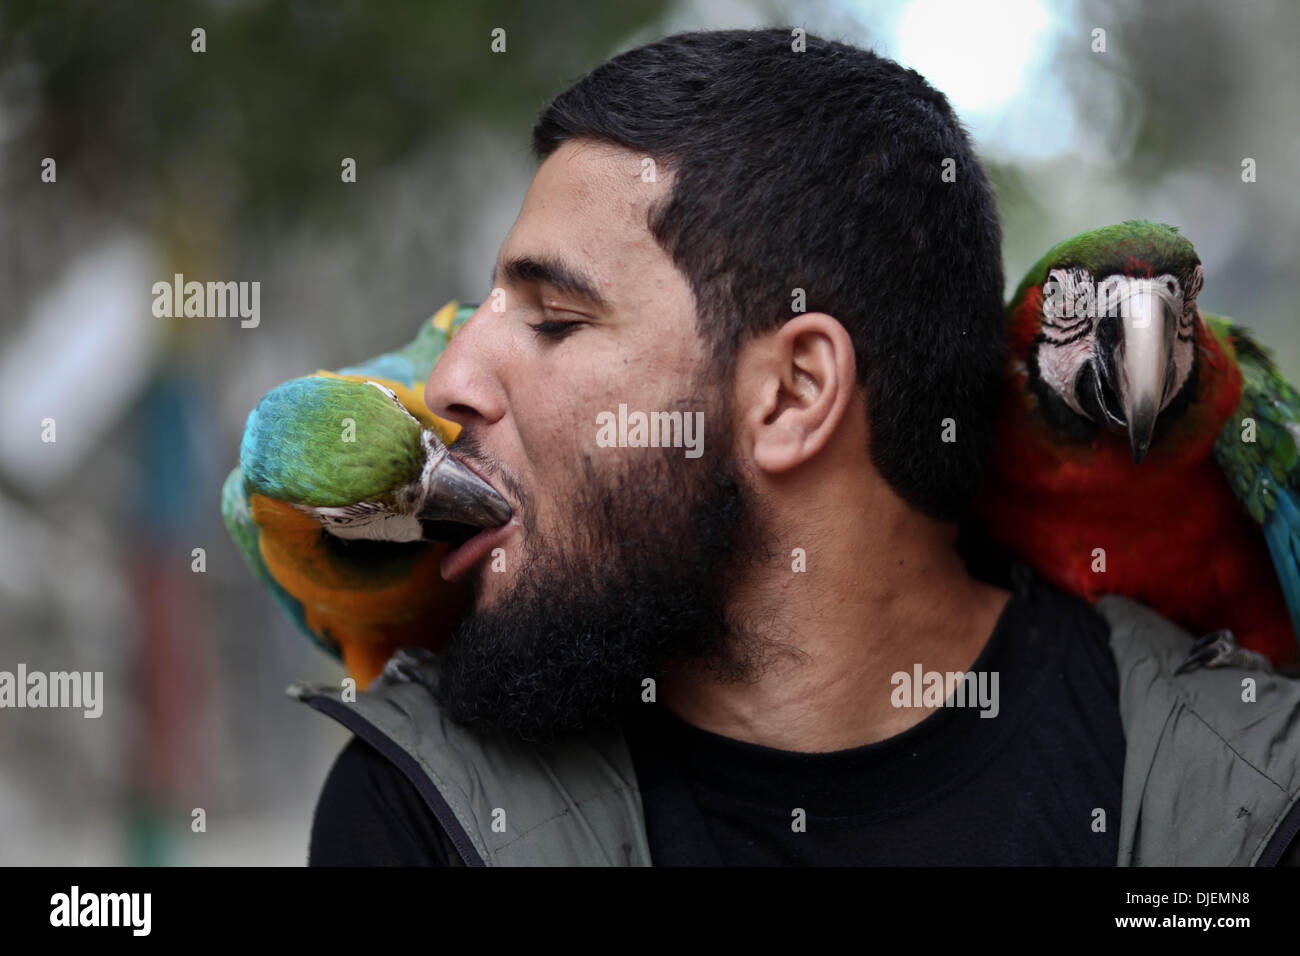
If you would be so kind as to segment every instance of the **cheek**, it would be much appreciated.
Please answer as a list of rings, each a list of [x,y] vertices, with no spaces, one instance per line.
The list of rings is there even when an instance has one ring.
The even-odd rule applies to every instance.
[[[1162,407],[1166,407],[1182,389],[1186,384],[1191,372],[1195,358],[1195,341],[1176,340],[1174,352],[1174,379],[1170,384]]]
[[[545,534],[566,526],[572,519],[569,512],[574,491],[583,475],[583,457],[589,457],[597,471],[603,466],[596,441],[598,412],[610,407],[617,408],[619,387],[616,378],[598,370],[581,376],[554,371],[541,375],[526,389],[520,389],[511,397],[512,411],[520,443],[521,465],[519,472],[532,508],[531,523]]]
[[[620,405],[646,412],[670,408],[685,397],[690,376],[682,371],[693,360],[676,350],[665,353],[642,350],[634,353],[594,350],[589,354],[562,362],[540,364],[529,388],[512,397],[527,460],[541,462],[561,461],[570,471],[578,466],[578,455],[607,452],[597,444],[598,416],[605,412],[617,414]]]
[[[1074,393],[1075,380],[1082,366],[1092,355],[1091,338],[1085,337],[1067,345],[1044,348],[1039,351],[1039,370],[1044,383],[1050,387],[1073,408],[1078,411]]]
[[[520,378],[509,396],[527,472],[521,476],[528,486],[539,528],[553,525],[583,475],[583,457],[589,458],[598,475],[617,463],[610,457],[628,453],[616,448],[601,447],[596,438],[602,429],[597,417],[606,412],[618,416],[620,404],[630,412],[670,411],[686,402],[694,409],[697,396],[688,393],[698,358],[683,347],[656,349],[641,341],[635,351],[616,350],[595,342],[587,353],[555,353],[553,361],[535,361],[526,379]]]
[[[627,401],[627,389],[621,386],[618,378],[601,368],[580,375],[552,373],[540,377],[535,388],[518,396],[514,410],[526,459],[536,464],[539,470],[550,470],[558,464],[566,464],[566,470],[573,468],[578,456],[595,448],[596,416],[601,411]]]

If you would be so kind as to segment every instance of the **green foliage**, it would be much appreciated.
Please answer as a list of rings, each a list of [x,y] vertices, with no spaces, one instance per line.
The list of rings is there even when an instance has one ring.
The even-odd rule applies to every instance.
[[[666,0],[627,0],[613,5],[568,0],[541,4],[524,2],[466,3],[387,0],[383,2],[289,3],[82,2],[78,0],[7,0],[0,12],[0,79],[24,85],[0,93],[36,106],[34,127],[14,145],[13,165],[36,168],[41,156],[58,156],[60,168],[82,166],[84,174],[64,180],[112,186],[112,193],[148,193],[164,209],[181,194],[212,194],[211,207],[240,220],[298,219],[305,213],[336,212],[364,189],[339,192],[342,157],[357,159],[361,182],[431,140],[451,135],[468,123],[526,128],[544,100],[568,81],[609,55],[612,42],[659,18]],[[491,52],[491,31],[506,30],[506,53]],[[191,30],[206,30],[206,52],[192,52]]]

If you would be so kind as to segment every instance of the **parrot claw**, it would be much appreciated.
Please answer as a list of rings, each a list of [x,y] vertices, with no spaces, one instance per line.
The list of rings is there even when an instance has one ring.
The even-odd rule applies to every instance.
[[[1220,629],[1206,634],[1197,639],[1187,657],[1175,671],[1175,676],[1192,671],[1198,667],[1215,668],[1230,666],[1257,667],[1263,659],[1261,655],[1241,648],[1233,632],[1227,629]]]
[[[437,684],[427,669],[428,664],[436,660],[436,655],[428,649],[414,646],[398,648],[385,664],[384,673],[392,679],[417,683],[434,695],[437,691]]]

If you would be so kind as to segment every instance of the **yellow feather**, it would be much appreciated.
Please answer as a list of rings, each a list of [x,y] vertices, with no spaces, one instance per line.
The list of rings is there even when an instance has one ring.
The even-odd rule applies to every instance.
[[[442,330],[450,335],[453,321],[459,308],[459,304],[456,300],[452,300],[442,307],[432,318],[432,325],[436,328]]]

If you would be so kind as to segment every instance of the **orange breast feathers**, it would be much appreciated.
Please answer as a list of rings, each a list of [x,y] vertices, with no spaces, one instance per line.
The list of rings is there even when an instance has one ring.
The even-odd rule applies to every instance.
[[[442,542],[386,543],[332,541],[314,518],[283,502],[254,494],[249,503],[260,530],[260,550],[269,572],[282,587],[302,605],[306,623],[315,633],[339,645],[347,668],[363,689],[378,675],[388,657],[400,646],[423,646],[437,652],[469,604],[471,593],[464,587],[443,582],[438,567],[449,546]]]

